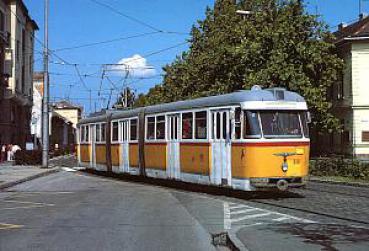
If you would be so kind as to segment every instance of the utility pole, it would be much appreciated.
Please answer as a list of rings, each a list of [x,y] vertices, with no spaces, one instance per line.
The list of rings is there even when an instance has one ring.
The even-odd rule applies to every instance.
[[[42,168],[48,168],[49,156],[49,81],[48,66],[49,62],[48,53],[49,53],[48,48],[48,26],[49,4],[49,0],[45,0],[44,3],[45,4],[44,9],[44,52],[43,50],[44,58],[44,83],[42,105]]]

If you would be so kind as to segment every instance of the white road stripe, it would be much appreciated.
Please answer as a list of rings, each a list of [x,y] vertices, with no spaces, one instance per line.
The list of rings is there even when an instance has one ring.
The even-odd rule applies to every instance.
[[[231,211],[232,210],[242,208],[253,208],[242,204],[238,204],[240,205],[234,206],[229,207]]]
[[[262,209],[250,208],[251,209],[246,209],[238,211],[231,211],[231,215],[236,215],[250,212],[255,211],[259,211],[259,210],[263,211]]]
[[[36,205],[47,206],[55,206],[55,204],[42,203],[36,202],[23,201],[11,200],[4,200],[4,202],[13,203],[28,204]]]
[[[231,219],[231,221],[230,219],[231,223],[237,222],[250,219],[262,217],[271,215],[273,213],[268,212],[266,213],[257,214],[249,215],[235,219]]]

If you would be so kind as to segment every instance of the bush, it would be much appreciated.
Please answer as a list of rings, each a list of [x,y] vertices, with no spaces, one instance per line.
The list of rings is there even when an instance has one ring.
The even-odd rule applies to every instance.
[[[14,156],[16,166],[17,165],[41,165],[42,161],[42,151],[40,150],[34,150],[30,151],[26,150],[20,150],[16,152]]]
[[[333,157],[331,158],[322,158],[314,159],[310,161],[310,174],[316,176],[334,176],[349,177],[359,179],[365,179],[369,180],[369,163],[361,162],[357,160],[351,159],[345,159],[342,157]]]

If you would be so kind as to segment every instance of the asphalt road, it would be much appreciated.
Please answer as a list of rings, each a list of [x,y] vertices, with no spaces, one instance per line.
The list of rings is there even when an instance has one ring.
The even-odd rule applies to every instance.
[[[115,180],[77,172],[64,171],[18,185],[0,193],[0,250],[214,250],[212,243],[212,235],[227,231],[237,246],[251,250],[368,250],[369,242],[369,224],[364,223],[369,219],[367,188],[356,188],[313,184],[305,190],[298,190],[295,194],[280,197],[272,195],[268,198],[249,200],[191,192],[139,183]]]

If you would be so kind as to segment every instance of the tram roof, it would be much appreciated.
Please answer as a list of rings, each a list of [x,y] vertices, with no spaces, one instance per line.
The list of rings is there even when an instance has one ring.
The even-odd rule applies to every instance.
[[[249,101],[274,101],[297,102],[305,102],[304,98],[295,92],[288,91],[280,88],[271,88],[273,89],[255,90],[245,90],[221,95],[205,97],[193,99],[161,104],[124,110],[109,110],[105,113],[101,115],[91,116],[83,119],[77,124],[82,124],[100,122],[105,120],[106,116],[112,114],[112,119],[125,118],[137,116],[141,112],[145,112],[145,114],[151,114],[167,112],[179,111],[202,108],[227,106],[238,105],[241,103]],[[277,98],[274,91],[282,89],[284,93],[284,97],[282,100]]]

